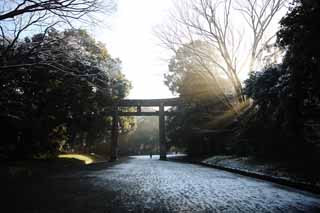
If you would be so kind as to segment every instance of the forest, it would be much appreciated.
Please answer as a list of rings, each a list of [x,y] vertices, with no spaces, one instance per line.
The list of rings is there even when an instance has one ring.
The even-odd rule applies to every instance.
[[[111,124],[110,112],[113,104],[118,100],[124,98],[129,92],[131,84],[121,72],[121,63],[120,59],[112,57],[103,43],[97,41],[84,30],[71,27],[64,30],[57,30],[59,24],[74,21],[82,17],[84,21],[88,20],[87,13],[99,10],[97,1],[68,1],[61,5],[57,2],[47,1],[32,2],[25,1],[20,4],[8,1],[4,5],[0,18],[1,23],[0,52],[1,57],[0,74],[0,86],[1,130],[3,138],[0,148],[0,155],[2,159],[27,159],[56,156],[60,151],[71,151],[75,149],[79,151],[85,151],[94,144],[104,142]],[[110,0],[104,9],[110,13],[114,5]],[[126,124],[126,128],[131,128],[132,122],[128,119],[123,119],[121,124]],[[28,33],[31,28],[33,32],[40,32],[35,34]]]
[[[290,3],[282,0],[263,1],[262,5],[253,0],[242,5],[229,1],[215,4],[210,0],[176,3],[172,19],[176,21],[175,30],[171,24],[164,24],[156,28],[156,36],[167,50],[172,50],[173,54],[168,63],[168,70],[164,75],[164,82],[173,93],[183,99],[185,104],[171,109],[177,115],[166,117],[167,148],[174,147],[193,155],[228,154],[261,158],[319,160],[319,93],[319,26],[320,6],[317,1],[304,1],[296,0]],[[61,29],[59,23],[88,22],[88,14],[98,11],[102,8],[110,13],[115,10],[112,0],[103,7],[98,5],[99,1],[91,0],[56,5],[50,1],[39,1],[40,6],[29,1],[18,4],[8,1],[1,11],[0,64],[0,89],[1,126],[3,137],[0,148],[0,155],[2,159],[32,158],[42,156],[54,156],[58,153],[74,151],[107,153],[107,147],[110,142],[111,118],[110,113],[114,104],[128,95],[132,85],[122,72],[121,59],[112,57],[104,44],[98,41],[84,29],[73,27]],[[120,123],[123,153],[140,153],[132,145],[149,147],[146,152],[156,152],[157,148],[147,144],[143,145],[146,141],[156,145],[157,136],[156,121],[151,119],[147,129],[142,130],[138,128],[136,119],[131,117],[122,117]],[[243,33],[231,24],[232,14],[238,12],[248,26],[248,34]],[[279,11],[285,7],[289,9],[285,15],[280,17],[280,29],[271,29],[272,24]],[[240,74],[244,70],[249,73],[247,79],[242,81]],[[138,143],[129,142],[131,135]],[[249,38],[249,45],[243,40]]]
[[[165,75],[166,83],[172,92],[179,94],[189,104],[175,108],[180,114],[168,119],[169,142],[176,145],[187,147],[190,154],[197,155],[225,155],[252,156],[262,159],[291,160],[302,162],[319,162],[320,145],[319,140],[319,105],[319,71],[320,56],[319,51],[319,22],[313,20],[318,20],[320,15],[320,4],[316,1],[295,1],[290,3],[288,12],[280,21],[280,27],[275,34],[273,43],[263,40],[265,36],[260,37],[259,33],[264,34],[265,25],[271,17],[267,15],[257,16],[262,11],[252,11],[253,7],[243,6],[242,11],[253,33],[253,44],[250,49],[249,76],[243,83],[238,82],[237,65],[236,61],[239,57],[224,40],[234,38],[232,28],[227,25],[226,18],[232,11],[228,5],[231,1],[224,1],[225,15],[224,20],[220,20],[213,12],[216,8],[206,1],[200,3],[191,3],[190,8],[197,8],[193,11],[183,11],[184,7],[180,6],[177,19],[182,27],[177,35],[185,35],[193,40],[180,46],[175,45],[183,39],[173,36],[168,29],[160,31],[160,36],[168,47],[175,48],[175,53],[170,61],[168,73]],[[199,24],[199,18],[206,18],[208,26]],[[197,20],[192,13],[200,13]],[[201,129],[212,129],[216,131],[201,131]],[[273,5],[274,12],[278,9]]]

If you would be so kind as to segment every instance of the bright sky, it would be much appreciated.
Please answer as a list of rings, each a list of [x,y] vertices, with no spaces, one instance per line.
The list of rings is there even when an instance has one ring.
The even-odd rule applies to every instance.
[[[97,39],[106,43],[108,50],[113,57],[119,57],[122,61],[123,71],[127,78],[132,82],[133,88],[128,98],[165,98],[172,97],[171,93],[165,85],[163,75],[168,68],[166,62],[162,59],[170,57],[163,48],[158,46],[159,42],[154,35],[153,28],[157,25],[162,23],[166,16],[167,12],[171,5],[171,0],[118,0],[118,9],[116,13],[111,19],[110,29],[103,29],[95,35]]]
[[[112,17],[107,19],[107,23],[109,23],[110,27],[101,27],[97,30],[96,28],[94,35],[96,39],[105,43],[112,57],[118,57],[122,61],[123,71],[126,76],[132,83],[133,87],[128,98],[142,98],[146,99],[157,98],[165,98],[174,97],[168,89],[163,83],[164,79],[163,75],[168,69],[168,63],[164,59],[170,59],[170,53],[159,46],[159,41],[156,37],[153,30],[156,26],[164,23],[168,23],[168,13],[173,7],[174,0],[117,0],[118,4],[118,8],[116,12]],[[242,72],[239,77],[244,80],[247,76],[247,73]],[[275,33],[277,28],[277,23],[270,26]],[[274,21],[279,20],[285,13],[285,9]]]

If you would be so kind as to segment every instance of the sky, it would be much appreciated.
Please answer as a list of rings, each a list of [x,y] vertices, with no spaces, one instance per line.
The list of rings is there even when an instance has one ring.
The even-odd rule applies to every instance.
[[[159,46],[159,42],[154,34],[154,28],[163,22],[171,5],[171,0],[118,0],[118,7],[116,13],[110,18],[109,27],[103,28],[95,32],[95,37],[99,40],[105,43],[112,57],[118,57],[122,62],[122,70],[126,77],[132,82],[133,88],[127,98],[141,98],[145,99],[160,98],[169,98],[174,96],[163,83],[164,80],[163,75],[168,69],[167,62],[163,61],[170,57],[169,53],[164,49]]]
[[[170,52],[159,46],[160,42],[156,37],[154,30],[155,27],[164,23],[170,23],[168,19],[169,11],[172,10],[174,0],[118,0],[117,10],[112,16],[107,18],[108,26],[101,26],[93,31],[96,39],[105,43],[112,57],[119,58],[122,62],[122,70],[126,77],[132,82],[133,88],[127,98],[136,99],[169,98],[174,96],[164,84],[164,75],[168,70],[168,60],[172,56]],[[241,80],[247,79],[247,73],[241,72],[239,76]],[[278,25],[273,23],[270,30],[276,32]],[[283,10],[276,19],[276,23],[285,14]],[[237,23],[238,15],[232,19]]]

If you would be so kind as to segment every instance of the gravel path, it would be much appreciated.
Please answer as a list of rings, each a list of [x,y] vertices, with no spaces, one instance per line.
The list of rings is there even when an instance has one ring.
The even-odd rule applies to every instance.
[[[40,181],[33,181],[24,185],[19,194],[12,195],[10,200],[21,204],[12,206],[12,212],[103,212],[287,212],[320,212],[320,196],[267,182],[197,165],[158,160],[147,157],[133,157],[126,161],[112,166],[106,166],[109,164],[100,164],[73,171],[68,173],[51,176]]]

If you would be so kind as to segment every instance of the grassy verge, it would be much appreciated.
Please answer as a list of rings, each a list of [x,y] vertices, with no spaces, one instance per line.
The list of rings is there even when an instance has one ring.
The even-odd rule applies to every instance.
[[[42,159],[25,160],[5,162],[0,164],[0,178],[10,178],[8,179],[17,178],[29,178],[45,176],[58,173],[60,172],[69,171],[80,166],[97,162],[100,162],[106,159],[98,155],[90,154],[79,154],[73,153],[71,154],[61,154],[54,158]]]

